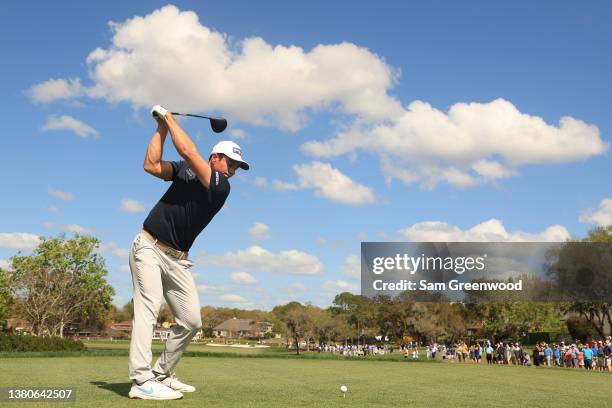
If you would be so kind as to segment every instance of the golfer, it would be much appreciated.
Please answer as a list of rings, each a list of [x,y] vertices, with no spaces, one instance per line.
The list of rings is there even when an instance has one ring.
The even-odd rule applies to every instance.
[[[249,170],[249,165],[243,160],[240,146],[230,141],[222,141],[214,146],[207,162],[200,156],[193,142],[168,111],[157,104],[151,112],[159,124],[148,146],[144,162],[144,170],[154,176],[173,183],[148,215],[141,230],[135,238],[130,251],[129,260],[133,283],[134,317],[129,356],[129,376],[133,383],[129,394],[130,398],[162,400],[182,398],[184,392],[194,392],[195,388],[179,381],[173,374],[176,366],[188,344],[201,327],[200,305],[196,288],[191,272],[192,263],[188,258],[188,252],[198,234],[203,230],[222,207],[230,191],[229,180],[239,168]],[[161,304],[164,298],[174,314],[176,322],[165,344],[164,350],[153,368],[151,367],[152,351],[152,338]],[[184,161],[170,162],[162,160],[163,145],[169,130],[175,147]]]

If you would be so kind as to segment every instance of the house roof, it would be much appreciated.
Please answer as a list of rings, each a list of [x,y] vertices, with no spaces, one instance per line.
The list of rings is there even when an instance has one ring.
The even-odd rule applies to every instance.
[[[213,330],[226,331],[233,331],[231,332],[240,331],[248,331],[256,329],[253,319],[240,319],[232,318],[234,319],[229,319],[216,326]]]
[[[31,329],[31,325],[27,320],[16,318],[8,318],[7,321],[7,327],[10,328],[26,328]]]
[[[132,321],[126,321],[122,322],[116,323],[109,325],[110,329],[117,330],[131,330],[132,328]]]
[[[213,330],[224,331],[250,331],[261,330],[264,328],[269,328],[273,326],[273,324],[268,322],[261,322],[250,319],[241,319],[233,318],[225,321],[213,328]]]

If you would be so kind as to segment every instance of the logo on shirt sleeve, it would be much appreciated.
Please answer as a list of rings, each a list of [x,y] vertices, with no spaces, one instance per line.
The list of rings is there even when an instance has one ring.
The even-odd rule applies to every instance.
[[[196,177],[195,173],[189,168],[187,168],[186,171],[187,177],[190,179],[192,179]]]

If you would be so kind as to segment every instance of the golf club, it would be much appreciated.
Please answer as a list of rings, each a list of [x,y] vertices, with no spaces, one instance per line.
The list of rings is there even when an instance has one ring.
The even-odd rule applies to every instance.
[[[170,112],[174,115],[194,117],[200,118],[209,119],[212,130],[216,133],[220,133],[224,131],[227,126],[227,122],[225,118],[216,118],[204,116],[193,114],[186,113]]]

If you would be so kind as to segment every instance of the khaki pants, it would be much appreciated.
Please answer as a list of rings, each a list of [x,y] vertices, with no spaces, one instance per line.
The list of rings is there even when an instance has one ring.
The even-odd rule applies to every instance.
[[[171,374],[192,338],[202,326],[198,293],[190,270],[193,263],[188,260],[178,260],[165,254],[143,235],[139,234],[135,238],[130,251],[129,260],[133,284],[134,316],[128,364],[130,379],[141,383],[155,377],[159,374]],[[176,325],[172,327],[171,332],[165,344],[165,349],[152,369],[151,366],[152,354],[151,349],[153,333],[163,297],[175,316]]]

